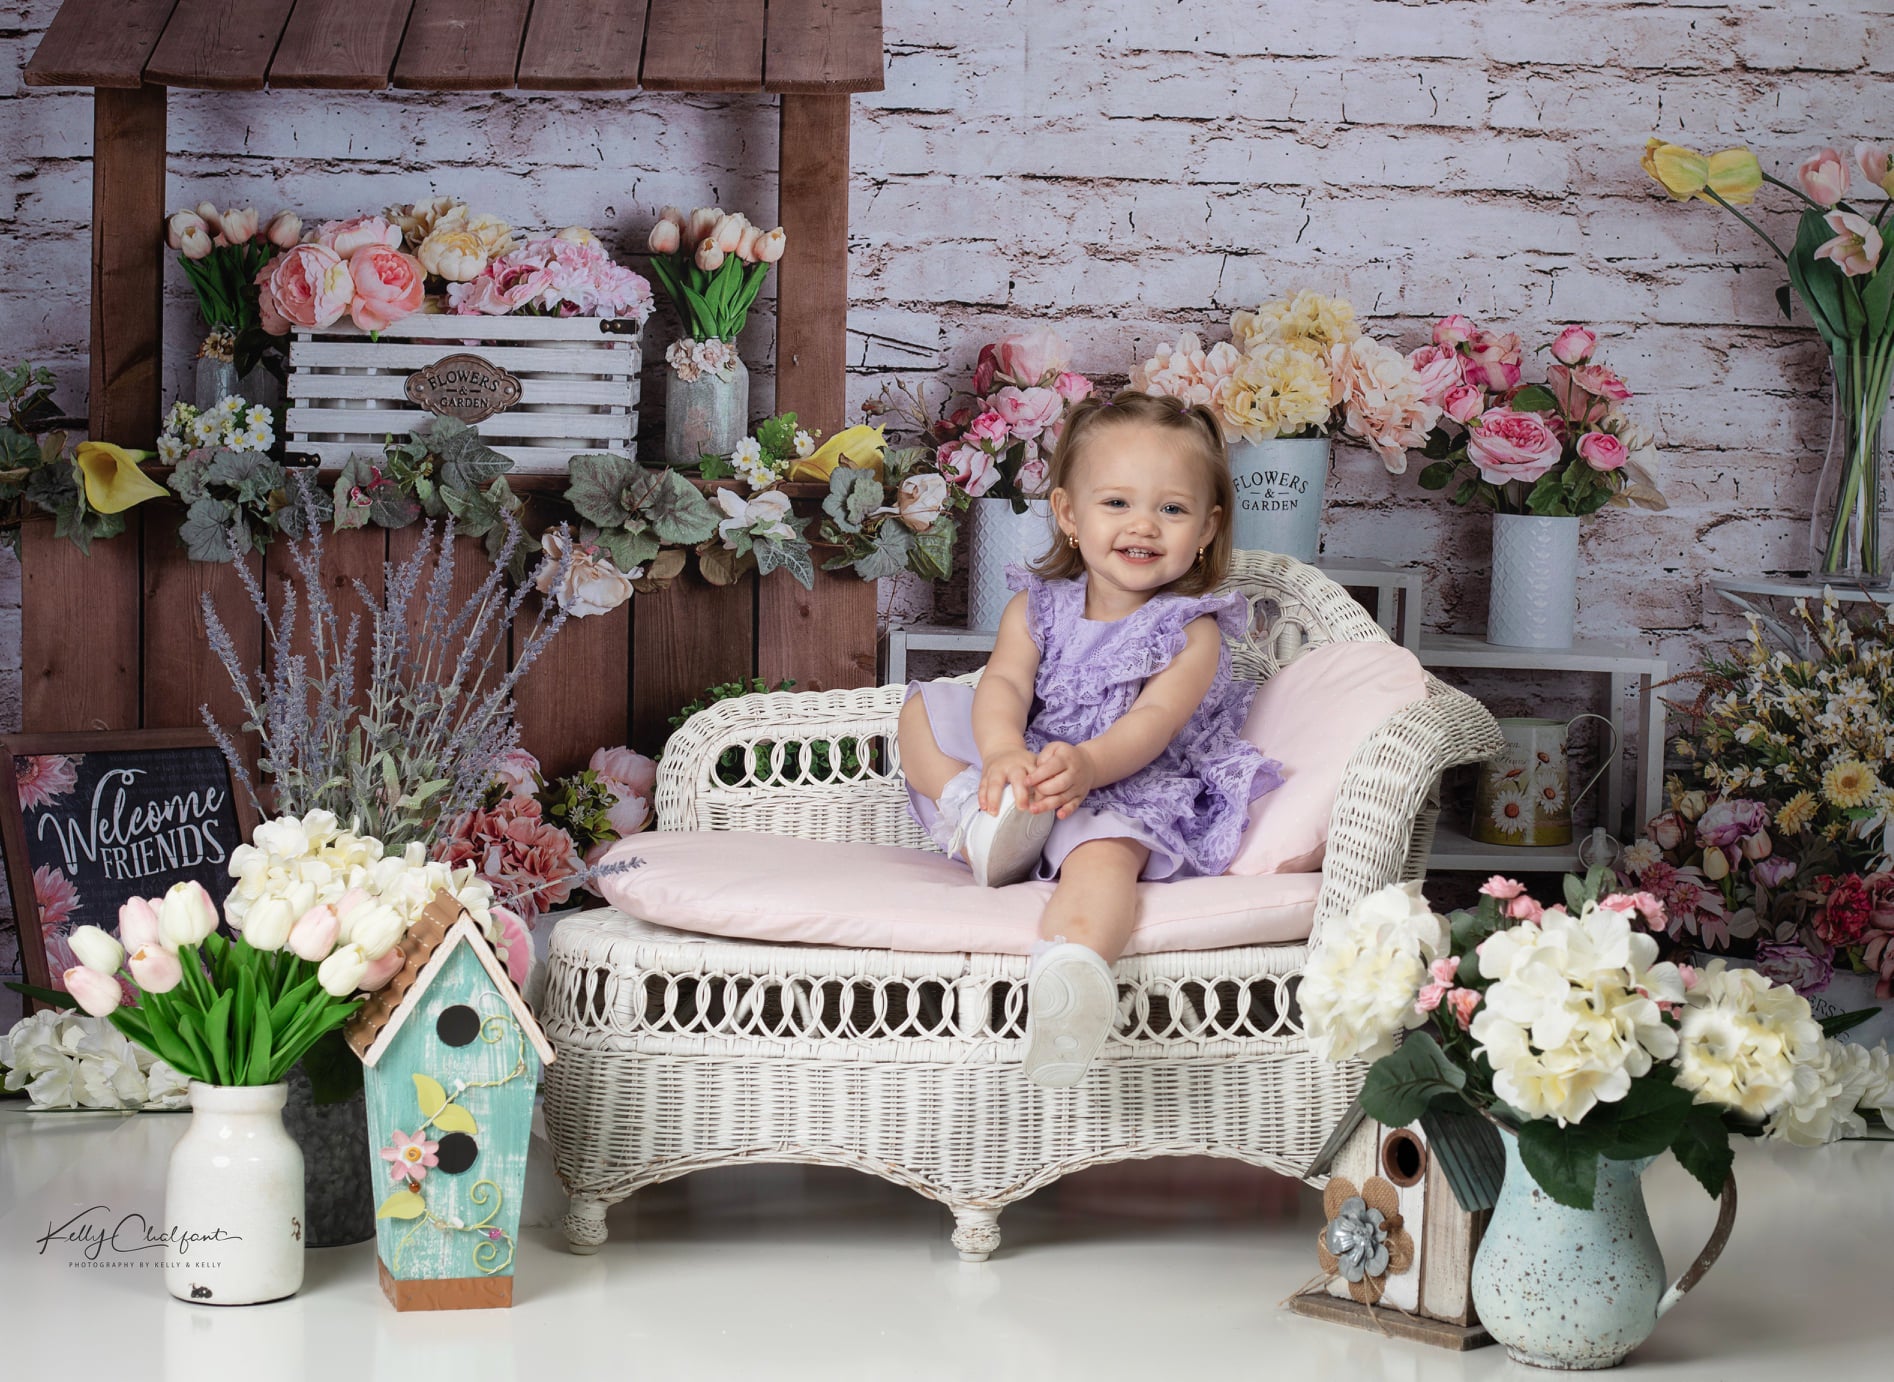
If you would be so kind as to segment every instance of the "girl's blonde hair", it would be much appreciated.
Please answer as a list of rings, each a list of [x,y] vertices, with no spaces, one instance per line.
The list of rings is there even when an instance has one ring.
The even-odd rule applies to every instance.
[[[1170,594],[1197,595],[1213,591],[1226,577],[1233,548],[1234,485],[1220,424],[1208,406],[1187,404],[1178,398],[1124,389],[1107,401],[1093,396],[1073,406],[1051,460],[1048,490],[1068,487],[1085,450],[1114,428],[1136,424],[1156,428],[1172,438],[1199,468],[1209,488],[1214,506],[1222,509],[1218,529],[1199,561],[1182,577],[1165,588]],[[1079,549],[1068,544],[1056,528],[1054,546],[1030,569],[1048,579],[1073,579],[1086,570]]]

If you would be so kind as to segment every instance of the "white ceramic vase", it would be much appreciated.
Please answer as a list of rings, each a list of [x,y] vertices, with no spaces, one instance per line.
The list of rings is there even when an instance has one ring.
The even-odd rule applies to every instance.
[[[1269,551],[1311,563],[1318,552],[1331,445],[1328,436],[1235,443],[1228,447],[1237,502],[1233,521],[1233,538],[1236,549]]]
[[[260,1303],[293,1295],[302,1284],[305,1246],[304,1169],[302,1153],[281,1122],[288,1086],[282,1082],[267,1086],[216,1086],[194,1081],[190,1086],[192,1122],[172,1151],[166,1185],[165,1220],[170,1237],[165,1256],[165,1283],[172,1296],[198,1304],[233,1305]]]
[[[1579,518],[1494,513],[1487,643],[1501,646],[1550,649],[1570,647],[1574,634],[1579,531]]]
[[[997,630],[1005,608],[1013,593],[1006,584],[1005,569],[1008,564],[1027,565],[1041,558],[1050,548],[1055,535],[1048,500],[1029,500],[1024,513],[1015,513],[1012,500],[983,498],[970,501],[967,526],[969,551],[968,625],[977,630]]]

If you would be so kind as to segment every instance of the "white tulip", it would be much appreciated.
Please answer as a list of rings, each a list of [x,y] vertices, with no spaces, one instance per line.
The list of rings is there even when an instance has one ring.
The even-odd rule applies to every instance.
[[[318,968],[318,983],[323,990],[333,996],[345,998],[354,993],[368,967],[368,958],[357,944],[347,944],[337,948]]]
[[[348,920],[348,935],[350,943],[360,948],[369,960],[378,959],[394,946],[399,943],[406,933],[406,920],[394,908],[377,901],[352,913]]]
[[[197,945],[218,928],[218,914],[216,905],[202,885],[195,881],[174,883],[160,903],[159,912],[160,939],[168,947],[174,949],[184,945]]]
[[[115,975],[123,963],[126,952],[120,942],[97,926],[85,925],[74,930],[67,938],[72,952],[84,967],[106,975]]]
[[[260,951],[273,952],[282,948],[298,913],[293,910],[291,904],[280,897],[271,897],[258,902],[248,913],[243,931],[243,938],[253,948]]]

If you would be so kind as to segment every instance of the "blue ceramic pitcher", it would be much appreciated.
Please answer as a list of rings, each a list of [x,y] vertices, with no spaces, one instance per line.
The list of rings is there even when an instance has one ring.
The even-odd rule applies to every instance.
[[[1502,1128],[1507,1164],[1502,1188],[1472,1267],[1471,1290],[1479,1320],[1515,1361],[1544,1368],[1586,1370],[1614,1367],[1652,1332],[1656,1324],[1707,1272],[1728,1240],[1737,1204],[1733,1178],[1724,1185],[1717,1223],[1711,1239],[1683,1276],[1667,1289],[1664,1264],[1650,1225],[1641,1187],[1641,1176],[1655,1157],[1631,1162],[1602,1160],[1591,1211],[1561,1206],[1539,1187],[1519,1157],[1517,1137]]]

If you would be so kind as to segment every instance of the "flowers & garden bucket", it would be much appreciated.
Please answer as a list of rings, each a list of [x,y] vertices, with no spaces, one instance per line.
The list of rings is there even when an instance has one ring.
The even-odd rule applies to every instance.
[[[1327,475],[1330,462],[1330,438],[1321,436],[1234,443],[1229,449],[1236,500],[1232,537],[1238,549],[1269,551],[1312,563],[1318,551]]]

